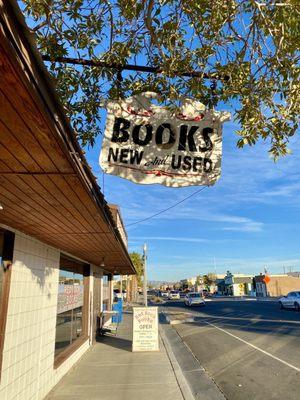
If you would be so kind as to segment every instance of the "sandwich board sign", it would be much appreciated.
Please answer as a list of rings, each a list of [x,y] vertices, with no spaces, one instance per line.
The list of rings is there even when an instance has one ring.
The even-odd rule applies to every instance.
[[[171,187],[177,187],[197,185],[213,185],[219,178],[221,171],[222,141],[222,123],[230,119],[230,113],[207,110],[203,104],[197,101],[186,98],[182,99],[181,107],[176,111],[172,111],[168,108],[152,103],[151,100],[158,95],[149,91],[140,95],[121,100],[110,101],[106,102],[107,118],[100,158],[100,164],[104,172],[124,178],[140,184],[160,184]]]
[[[158,332],[158,307],[133,307],[133,333],[132,352],[159,351]]]

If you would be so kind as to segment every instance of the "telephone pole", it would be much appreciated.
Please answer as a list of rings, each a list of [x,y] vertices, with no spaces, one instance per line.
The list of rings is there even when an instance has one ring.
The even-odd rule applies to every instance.
[[[147,251],[147,246],[145,242],[143,248],[143,252],[144,270],[143,288],[144,306],[147,307],[147,273],[146,269]]]

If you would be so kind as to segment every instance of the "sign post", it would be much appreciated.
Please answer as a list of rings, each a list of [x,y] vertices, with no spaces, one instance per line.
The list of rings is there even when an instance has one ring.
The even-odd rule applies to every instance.
[[[158,307],[133,307],[133,335],[132,352],[159,351],[158,330]]]

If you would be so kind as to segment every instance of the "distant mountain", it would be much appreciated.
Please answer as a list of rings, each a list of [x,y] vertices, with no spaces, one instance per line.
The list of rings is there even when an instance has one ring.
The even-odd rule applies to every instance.
[[[150,280],[149,282],[148,280],[148,284],[152,286],[168,285],[172,285],[177,282],[173,281],[174,282],[166,281],[154,281]]]

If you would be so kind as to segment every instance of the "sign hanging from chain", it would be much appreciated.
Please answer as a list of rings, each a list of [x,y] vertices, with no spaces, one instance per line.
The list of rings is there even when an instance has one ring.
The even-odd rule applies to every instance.
[[[230,119],[230,113],[207,110],[202,103],[186,98],[182,99],[182,104],[180,110],[175,112],[165,107],[154,104],[150,101],[158,95],[149,91],[140,95],[121,100],[110,101],[106,102],[107,114],[107,119],[100,157],[100,165],[106,173],[119,176],[139,184],[160,184],[171,187],[177,187],[197,185],[213,185],[219,178],[221,171],[222,139],[222,123]]]

